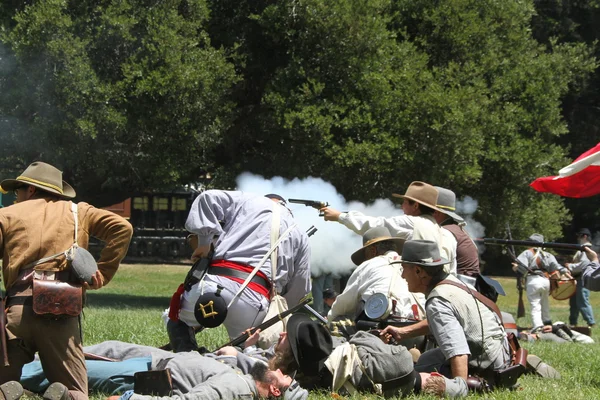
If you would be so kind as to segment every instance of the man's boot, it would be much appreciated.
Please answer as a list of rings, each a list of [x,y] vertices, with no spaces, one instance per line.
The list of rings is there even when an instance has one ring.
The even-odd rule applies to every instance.
[[[18,400],[23,394],[23,388],[19,382],[15,381],[10,381],[0,385],[0,400]]]
[[[69,400],[71,399],[68,388],[63,384],[58,382],[54,382],[48,387],[42,396],[44,400]]]

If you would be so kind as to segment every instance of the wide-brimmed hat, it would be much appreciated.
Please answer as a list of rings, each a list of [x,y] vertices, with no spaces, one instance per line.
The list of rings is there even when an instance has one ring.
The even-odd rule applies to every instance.
[[[392,197],[405,198],[439,211],[444,212],[436,206],[438,198],[438,190],[433,186],[424,182],[418,181],[413,181],[409,186],[406,191],[404,195],[397,194],[393,193]]]
[[[543,235],[538,233],[533,233],[528,239],[529,241],[533,241],[543,243],[544,241],[544,237]]]
[[[576,235],[588,235],[586,236],[590,237],[592,236],[591,231],[587,228],[580,228],[576,233]]]
[[[415,264],[424,267],[434,267],[443,265],[449,263],[449,261],[441,257],[437,243],[433,241],[425,240],[409,240],[404,243],[402,254],[402,263]]]
[[[331,354],[333,346],[331,335],[323,325],[314,321],[307,314],[293,314],[287,322],[287,329],[289,341],[295,361],[298,365],[298,370],[304,374],[310,376],[317,374],[322,368],[327,357]]]
[[[397,252],[400,253],[402,252],[402,247],[405,240],[397,237],[392,237],[388,229],[384,227],[374,227],[365,232],[363,236],[363,247],[358,250],[351,255],[351,259],[356,265],[360,265],[365,261],[366,257],[364,251],[366,248],[376,243],[384,241],[390,241],[395,242],[397,248]]]
[[[40,161],[30,164],[24,172],[15,179],[8,179],[1,181],[0,186],[5,190],[10,191],[14,190],[23,185],[33,186],[50,193],[56,194],[64,198],[69,199],[74,198],[76,194],[75,190],[66,182],[62,180],[62,171],[49,164]]]
[[[463,218],[454,212],[456,209],[456,196],[454,192],[448,189],[436,186],[435,187],[438,191],[438,197],[436,206],[443,213],[450,217],[458,223],[464,222]]]

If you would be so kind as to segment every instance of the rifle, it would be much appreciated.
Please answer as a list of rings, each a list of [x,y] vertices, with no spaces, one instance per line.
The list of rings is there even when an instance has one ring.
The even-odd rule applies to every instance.
[[[525,311],[523,298],[524,286],[524,275],[517,269],[516,273],[518,296],[518,303],[517,318],[521,318],[525,316]],[[510,244],[508,251],[509,254],[515,263],[523,265],[524,267],[524,264],[518,260],[515,251],[514,246]],[[507,233],[509,240],[513,240],[509,224],[507,221],[506,227]]]
[[[578,251],[585,251],[585,249],[588,245],[577,244],[567,243],[545,242],[532,241],[528,240],[511,240],[491,238],[479,238],[473,240],[478,243],[482,243],[488,245],[501,245],[520,246],[534,248],[541,248]]]
[[[0,286],[0,348],[0,353],[2,356],[4,368],[10,365],[8,358],[8,351],[6,339],[6,312],[5,303],[6,299]],[[0,285],[3,280],[0,278]],[[0,273],[2,273],[1,266],[0,268]]]
[[[305,206],[312,207],[318,210],[325,207],[329,206],[329,203],[327,202],[318,201],[301,199],[288,199],[288,203],[304,204]],[[319,212],[319,216],[323,216],[323,212]]]
[[[256,327],[249,329],[237,337],[230,341],[218,347],[215,351],[227,346],[238,346],[245,342],[248,338],[258,330],[261,329],[261,330],[266,329],[273,325],[282,320],[289,315],[297,311],[302,308],[308,303],[310,302],[311,298],[307,297],[294,307],[285,311],[262,323]]]

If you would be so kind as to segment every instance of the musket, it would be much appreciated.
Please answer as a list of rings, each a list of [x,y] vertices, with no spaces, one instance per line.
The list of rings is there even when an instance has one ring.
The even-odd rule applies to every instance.
[[[478,243],[482,243],[488,245],[500,245],[519,246],[533,248],[538,248],[555,249],[577,251],[585,251],[587,245],[567,243],[546,242],[542,242],[526,240],[513,240],[490,238],[479,238],[473,240]]]
[[[1,284],[3,279],[0,279],[0,341],[0,353],[2,356],[4,368],[9,366],[8,351],[6,337],[7,336],[6,329],[6,314],[5,303],[6,299],[2,291]],[[0,266],[0,274],[2,272]]]
[[[287,200],[289,203],[304,204],[305,206],[312,207],[318,210],[325,207],[329,206],[329,203],[327,202],[311,200],[299,199],[291,199],[291,198]],[[323,216],[323,212],[319,212],[319,216]]]
[[[524,289],[523,280],[524,276],[517,268],[516,275],[517,281],[518,299],[518,303],[517,318],[525,317],[525,312],[523,296]],[[509,256],[510,254],[512,260],[523,267],[527,270],[530,269],[526,266],[517,258],[515,250],[513,245],[510,245],[508,250]],[[509,240],[513,240],[511,232],[509,223],[507,221],[506,227],[507,233]]]
[[[264,322],[256,327],[249,329],[237,337],[230,341],[218,347],[215,351],[227,346],[238,346],[245,342],[246,340],[258,330],[263,330],[268,328],[276,323],[282,321],[286,317],[291,314],[299,310],[312,300],[310,297],[307,297],[294,307],[283,312]]]

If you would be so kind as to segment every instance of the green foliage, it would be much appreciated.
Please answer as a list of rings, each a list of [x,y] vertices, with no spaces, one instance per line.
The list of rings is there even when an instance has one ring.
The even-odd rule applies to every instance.
[[[0,90],[4,95],[0,102],[0,112],[11,119],[3,119],[3,134],[18,140],[10,145],[21,155],[24,163],[41,158],[63,167],[84,198],[93,198],[101,192],[109,195],[126,188],[129,192],[178,183],[195,178],[199,165],[208,164],[205,149],[217,143],[230,115],[232,104],[226,95],[237,78],[233,67],[226,59],[224,52],[212,47],[205,30],[209,13],[204,1],[181,1],[149,2],[145,1],[97,2],[48,0],[36,2],[17,11],[13,17],[14,29],[5,29],[1,39],[14,55],[12,68],[2,71]]]
[[[139,189],[152,189],[193,180],[203,171],[213,171],[215,187],[232,187],[236,176],[246,170],[269,177],[279,175],[289,178],[319,176],[331,182],[346,198],[366,201],[403,191],[412,180],[422,180],[453,189],[460,196],[471,195],[481,206],[476,217],[486,228],[487,235],[502,235],[506,220],[515,228],[515,237],[525,237],[535,229],[554,239],[570,219],[560,198],[537,194],[527,185],[536,177],[554,174],[567,163],[568,127],[561,113],[563,99],[582,89],[596,66],[592,44],[551,39],[537,41],[531,31],[539,2],[480,0],[310,0],[283,2],[172,0],[164,2],[134,0],[107,2],[45,0],[11,8],[4,4],[3,26],[0,71],[0,122],[10,155],[18,154],[23,163],[42,157],[63,167],[84,198],[111,197],[123,186],[122,198]]]

